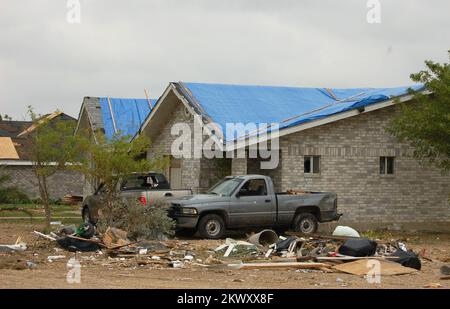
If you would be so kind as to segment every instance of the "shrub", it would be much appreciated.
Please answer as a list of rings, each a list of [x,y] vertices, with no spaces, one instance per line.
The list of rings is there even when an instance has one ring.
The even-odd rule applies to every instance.
[[[144,206],[137,201],[131,200],[126,201],[118,201],[114,203],[111,214],[103,213],[98,222],[97,227],[100,232],[104,232],[109,226],[122,229],[128,232],[128,238],[135,240],[162,240],[168,236],[172,236],[174,234],[175,222],[167,216],[167,211],[164,203],[160,203],[155,206]],[[107,222],[113,222],[110,224]]]
[[[0,203],[12,204],[25,203],[29,203],[30,201],[27,195],[24,193],[19,189],[15,187],[4,187],[3,184],[11,179],[8,175],[1,175],[0,178]]]

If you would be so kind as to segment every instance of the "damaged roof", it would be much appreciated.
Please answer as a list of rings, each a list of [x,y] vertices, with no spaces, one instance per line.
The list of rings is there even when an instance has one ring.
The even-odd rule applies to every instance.
[[[94,132],[101,131],[104,133],[107,138],[112,138],[116,133],[126,135],[134,136],[139,129],[143,122],[149,114],[152,108],[156,103],[156,99],[115,98],[103,97],[84,97],[83,104],[80,112],[79,123],[82,121],[83,109],[86,110],[91,128]]]
[[[183,95],[199,114],[218,124],[223,129],[224,142],[228,142],[245,136],[248,132],[235,132],[234,136],[226,136],[225,127],[226,123],[254,123],[263,127],[265,132],[270,131],[270,123],[278,123],[280,129],[286,128],[354,109],[362,109],[366,106],[408,94],[410,89],[417,91],[424,89],[423,85],[415,85],[392,88],[349,88],[343,89],[264,86],[193,83],[178,82],[173,84]]]
[[[76,119],[62,112],[56,112],[54,113],[44,115],[38,119],[36,123],[29,121],[14,121],[6,120],[0,121],[0,160],[18,160],[27,161],[31,160],[30,148],[31,144],[28,134],[32,133],[40,122],[44,119],[48,119],[50,121],[57,118],[66,121],[75,121]]]

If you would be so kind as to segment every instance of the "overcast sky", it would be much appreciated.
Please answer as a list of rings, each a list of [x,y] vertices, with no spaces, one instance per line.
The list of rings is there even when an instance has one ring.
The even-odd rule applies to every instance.
[[[27,105],[33,105],[38,113],[46,113],[58,109],[77,117],[84,96],[143,97],[145,87],[153,98],[159,97],[169,82],[178,80],[197,82],[326,87],[397,86],[410,84],[409,74],[423,68],[424,59],[447,61],[447,51],[450,47],[450,0],[381,0],[381,24],[369,24],[366,19],[368,9],[366,0],[283,0],[279,1],[267,0],[81,0],[81,24],[67,23],[67,0],[0,0],[0,114],[8,114],[18,120],[24,119]]]

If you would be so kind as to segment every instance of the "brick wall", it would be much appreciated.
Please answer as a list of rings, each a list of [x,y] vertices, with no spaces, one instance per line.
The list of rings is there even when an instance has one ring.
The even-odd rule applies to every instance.
[[[83,177],[80,173],[72,171],[61,171],[63,172],[58,172],[50,177],[48,183],[51,199],[61,199],[65,194],[82,195],[84,182]],[[7,174],[11,177],[11,181],[6,186],[14,186],[20,189],[29,196],[28,197],[33,199],[39,197],[39,191],[38,182],[31,166],[6,166],[0,173]]]
[[[280,143],[282,150],[282,189],[299,188],[308,190],[337,192],[339,200],[339,211],[344,213],[342,222],[366,228],[383,228],[388,227],[422,229],[445,229],[450,227],[450,206],[447,200],[450,192],[450,174],[444,175],[433,166],[421,166],[411,155],[411,148],[407,145],[398,143],[385,129],[393,114],[393,107],[368,113],[282,137]],[[321,155],[321,170],[319,175],[304,174],[303,155]],[[379,175],[379,156],[395,156],[395,175]]]

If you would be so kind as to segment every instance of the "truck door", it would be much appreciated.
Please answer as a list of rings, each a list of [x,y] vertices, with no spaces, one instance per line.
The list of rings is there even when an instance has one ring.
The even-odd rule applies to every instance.
[[[269,194],[267,183],[264,178],[254,178],[246,181],[240,188],[237,194],[233,196],[230,202],[230,209],[229,213],[230,219],[230,223],[234,226],[270,226],[274,224],[274,221],[276,209],[276,202],[273,196]]]

